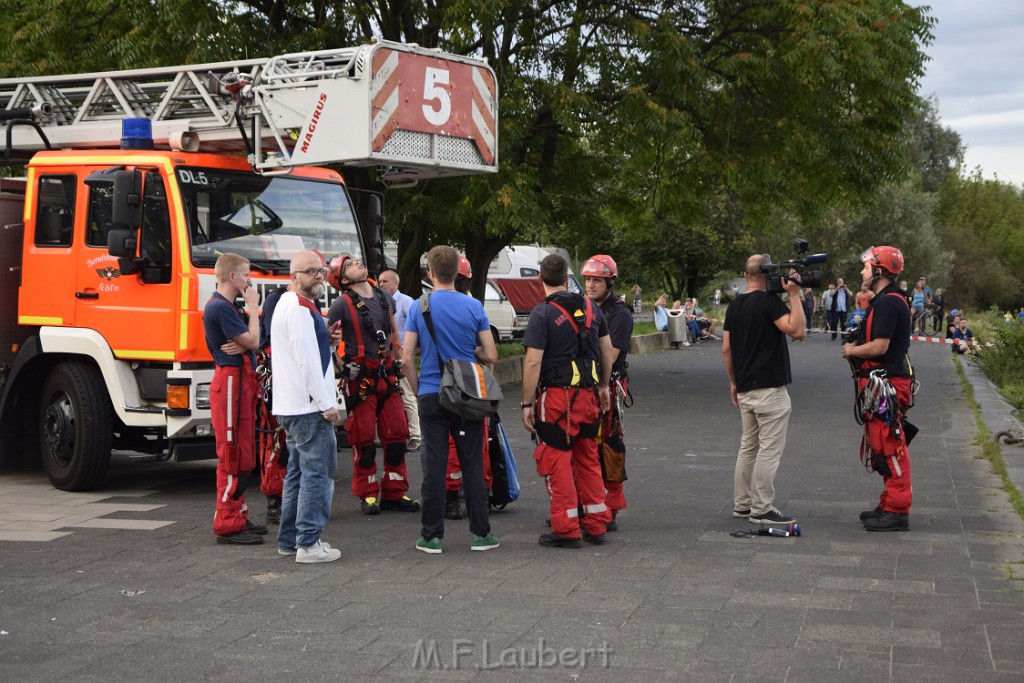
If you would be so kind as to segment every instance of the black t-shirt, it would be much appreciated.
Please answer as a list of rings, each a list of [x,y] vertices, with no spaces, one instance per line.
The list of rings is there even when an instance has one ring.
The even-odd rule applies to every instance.
[[[578,343],[578,334],[571,320],[557,307],[545,301],[538,304],[532,310],[523,341],[524,347],[540,349],[544,351],[541,368],[542,373],[568,364],[577,357]],[[593,319],[588,337],[587,356],[600,362],[599,337],[608,336],[608,326],[599,306],[592,303]],[[571,316],[584,305],[584,297],[568,292],[560,292],[554,295],[555,299]]]
[[[345,357],[355,357],[358,352],[355,325],[358,325],[362,336],[365,354],[371,357],[377,357],[378,344],[376,331],[385,331],[390,341],[391,326],[390,321],[390,311],[394,311],[394,301],[388,293],[374,288],[373,296],[366,298],[357,295],[356,300],[365,303],[374,327],[373,333],[367,329],[363,315],[357,310],[353,321],[348,292],[337,297],[329,309],[327,323],[329,328],[337,322],[342,320],[342,336]],[[383,295],[391,310],[385,310],[381,305],[378,292]]]
[[[602,303],[600,307],[606,321],[612,346],[620,352],[613,366],[613,372],[625,372],[626,360],[630,347],[633,325],[632,311],[613,291]]]
[[[910,328],[911,318],[910,310],[902,291],[897,289],[893,294],[880,293],[873,299],[865,320],[865,341],[882,338],[890,339],[888,351],[881,357],[867,359],[882,365],[901,362],[908,352],[911,332]],[[868,333],[868,324],[870,320],[870,333]]]
[[[739,295],[727,307],[724,330],[730,333],[731,358],[738,393],[756,389],[786,386],[792,381],[786,335],[775,325],[775,321],[789,313],[789,308],[774,294],[759,290],[755,290]]]

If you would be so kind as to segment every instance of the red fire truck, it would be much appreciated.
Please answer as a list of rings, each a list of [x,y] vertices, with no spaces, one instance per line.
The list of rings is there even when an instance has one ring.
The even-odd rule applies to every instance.
[[[497,170],[497,91],[493,71],[482,61],[407,45],[379,42],[364,46],[225,63],[51,77],[0,79],[0,123],[5,129],[4,162],[26,167],[25,178],[0,180],[0,466],[40,459],[54,487],[84,491],[102,482],[113,450],[127,450],[153,458],[183,461],[214,457],[208,395],[213,369],[202,327],[203,307],[215,287],[213,266],[220,253],[236,252],[250,259],[257,288],[286,285],[291,255],[303,249],[352,254],[373,264],[380,260],[380,202],[371,202],[367,220],[359,221],[340,173],[316,165],[332,163],[377,167],[383,184],[401,188],[422,179],[492,172]]]

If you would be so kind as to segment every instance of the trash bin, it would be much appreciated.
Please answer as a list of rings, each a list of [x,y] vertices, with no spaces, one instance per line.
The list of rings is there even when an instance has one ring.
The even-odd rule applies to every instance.
[[[671,310],[667,312],[668,318],[668,323],[667,330],[669,343],[674,346],[684,344],[688,342],[687,335],[688,331],[685,316],[682,310]]]

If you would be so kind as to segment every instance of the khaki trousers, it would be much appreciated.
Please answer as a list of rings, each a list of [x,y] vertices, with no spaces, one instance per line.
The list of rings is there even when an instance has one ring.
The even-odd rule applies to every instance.
[[[785,445],[788,421],[791,411],[791,401],[785,386],[774,388],[757,389],[737,394],[743,427],[743,433],[736,463],[734,481],[734,509],[739,510],[749,509],[753,515],[763,514],[771,508],[774,500],[774,480]]]

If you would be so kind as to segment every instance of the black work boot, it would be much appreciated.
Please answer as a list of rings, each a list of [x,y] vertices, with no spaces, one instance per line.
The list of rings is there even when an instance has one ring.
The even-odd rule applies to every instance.
[[[862,522],[866,521],[873,518],[877,517],[882,511],[880,507],[877,507],[873,509],[861,512],[859,517]]]
[[[280,524],[281,508],[281,498],[278,496],[267,496],[267,524]]]
[[[446,491],[446,499],[444,511],[444,518],[452,520],[462,520],[462,515],[459,499],[459,491]]]
[[[869,531],[905,531],[909,530],[909,513],[894,513],[881,510],[877,516],[865,520],[864,524],[864,528]]]

